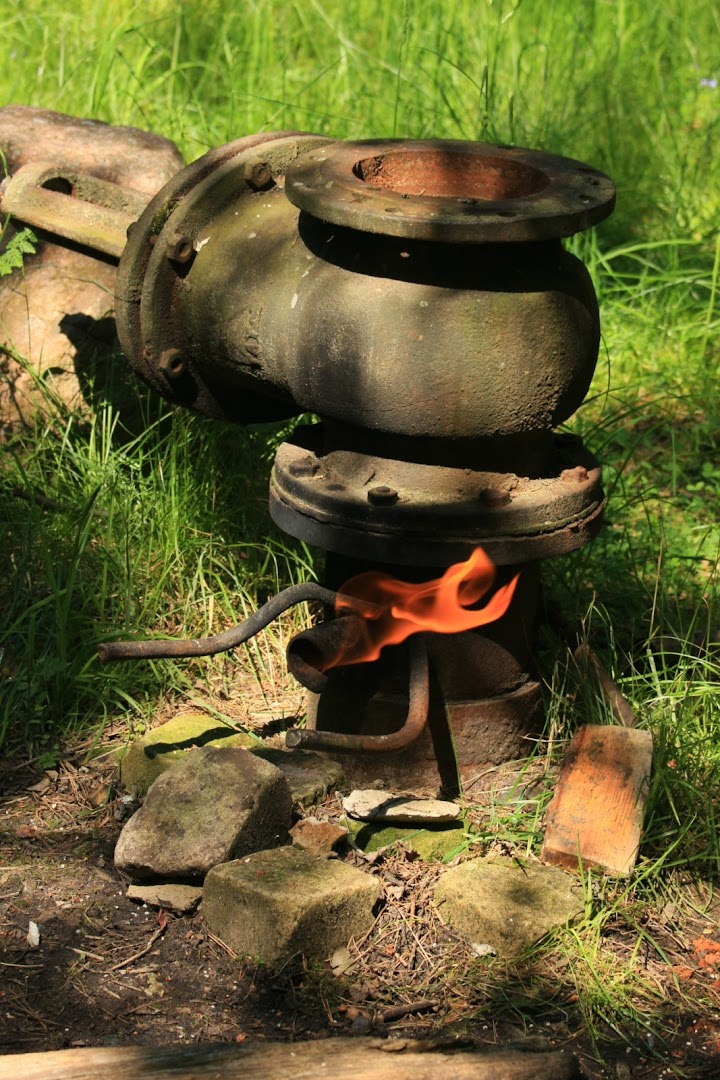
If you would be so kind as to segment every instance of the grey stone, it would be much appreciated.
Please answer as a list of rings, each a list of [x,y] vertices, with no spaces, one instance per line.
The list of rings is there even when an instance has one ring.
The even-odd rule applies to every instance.
[[[550,931],[565,925],[583,912],[582,889],[574,877],[557,868],[533,864],[518,865],[516,861],[487,857],[467,861],[446,871],[436,886],[434,898],[444,918],[470,942],[488,943],[501,956],[514,958]]]
[[[481,958],[487,956],[497,956],[497,950],[491,945],[487,943],[473,943],[471,946],[471,951],[474,956]]]
[[[353,791],[342,800],[343,809],[350,817],[369,822],[383,822],[400,825],[447,824],[456,822],[460,816],[460,807],[455,803],[431,799],[418,799],[407,796],[398,796],[386,791],[366,789]]]
[[[161,883],[161,884],[141,886],[133,885],[129,886],[126,893],[128,899],[140,902],[152,907],[176,912],[180,914],[185,914],[195,910],[202,897],[202,888],[183,884]]]
[[[199,746],[235,746],[250,748],[256,745],[256,740],[248,733],[241,733],[203,713],[188,712],[180,714],[164,724],[147,732],[131,743],[120,764],[120,778],[124,786],[143,797],[160,774],[183,759],[189,751]]]
[[[209,869],[219,863],[285,842],[291,821],[292,803],[287,781],[279,769],[242,748],[203,747],[190,752],[154,782],[143,805],[128,822],[122,832],[115,851],[115,865],[136,881],[168,880],[189,882],[202,879]]]
[[[203,902],[203,914],[209,928],[239,954],[254,957],[269,964],[282,963],[295,954],[302,954],[310,958],[325,959],[355,936],[364,934],[373,924],[373,907],[379,896],[379,884],[376,878],[339,861],[319,860],[294,847],[285,847],[256,853],[247,858],[216,866],[206,877]]]
[[[330,792],[342,785],[344,781],[343,769],[340,764],[318,753],[296,749],[288,750],[266,747],[261,747],[254,750],[257,755],[278,767],[285,774],[292,794],[293,804],[305,809],[318,803]]]

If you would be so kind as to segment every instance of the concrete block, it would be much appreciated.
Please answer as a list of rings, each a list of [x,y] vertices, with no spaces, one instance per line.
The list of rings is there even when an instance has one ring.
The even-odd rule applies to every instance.
[[[127,898],[147,905],[151,907],[172,911],[182,915],[192,912],[198,905],[202,897],[202,889],[196,886],[168,883],[155,885],[137,886],[132,885],[128,887],[126,894]]]
[[[209,928],[237,953],[254,957],[269,964],[278,964],[299,953],[311,958],[325,959],[351,939],[365,933],[373,924],[373,907],[380,894],[378,879],[342,862],[317,859],[294,847],[285,847],[256,853],[247,858],[216,866],[207,876],[204,889],[203,914]]]
[[[583,912],[583,892],[576,879],[557,868],[496,858],[487,857],[467,861],[447,870],[436,886],[434,898],[444,919],[469,941],[492,946],[500,956],[515,957],[552,930],[564,926]]]

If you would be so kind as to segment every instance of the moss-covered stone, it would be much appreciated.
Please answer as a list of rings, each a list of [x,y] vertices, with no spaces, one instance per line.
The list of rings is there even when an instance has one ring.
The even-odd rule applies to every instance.
[[[174,881],[190,883],[202,880],[209,869],[217,864],[286,842],[292,807],[289,785],[278,768],[241,748],[205,746],[191,750],[174,766],[156,780],[139,810],[131,817],[121,834],[115,849],[115,865],[135,881]]]
[[[292,750],[256,746],[254,751],[256,755],[270,762],[282,771],[289,784],[294,805],[306,809],[320,802],[327,794],[342,785],[344,778],[342,766],[324,755],[313,752],[296,749]]]
[[[434,897],[445,919],[470,942],[488,944],[501,956],[516,957],[549,932],[563,926],[583,912],[583,894],[576,878],[558,868],[494,857],[486,857],[466,861],[446,871],[437,884]]]
[[[205,714],[192,712],[180,714],[166,723],[149,731],[131,743],[120,764],[120,778],[123,785],[140,797],[144,797],[152,784],[163,772],[184,758],[188,750],[198,746],[237,747],[251,749],[257,745],[257,740],[250,734],[239,732]]]
[[[294,847],[284,847],[261,852],[244,859],[218,865],[206,877],[203,898],[203,915],[210,929],[239,954],[256,958],[272,965],[284,962],[295,954],[323,960],[354,937],[363,935],[373,924],[373,909],[380,891],[377,879],[342,862],[317,859]]]
[[[405,828],[360,822],[346,817],[342,822],[348,829],[352,841],[365,852],[370,853],[392,844],[401,842],[425,861],[441,861],[460,852],[465,842],[465,830],[462,825],[444,826],[428,829]]]

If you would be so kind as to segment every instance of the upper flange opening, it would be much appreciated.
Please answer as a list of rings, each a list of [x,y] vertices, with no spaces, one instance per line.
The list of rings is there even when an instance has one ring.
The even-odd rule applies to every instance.
[[[567,236],[588,228],[607,217],[614,207],[615,186],[608,176],[582,163],[552,154],[515,147],[459,141],[384,141],[329,144],[294,161],[286,171],[286,195],[295,206],[322,220],[368,232],[418,239],[463,243],[535,241]]]

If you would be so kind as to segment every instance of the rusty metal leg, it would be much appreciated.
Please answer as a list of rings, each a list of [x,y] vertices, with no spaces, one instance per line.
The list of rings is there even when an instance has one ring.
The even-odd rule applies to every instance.
[[[290,729],[286,735],[286,746],[329,751],[387,752],[404,750],[419,738],[427,723],[429,704],[429,668],[425,635],[419,634],[408,639],[406,645],[410,660],[409,683],[409,701],[407,718],[403,726],[397,731],[383,735],[346,734],[341,732],[311,729]]]

